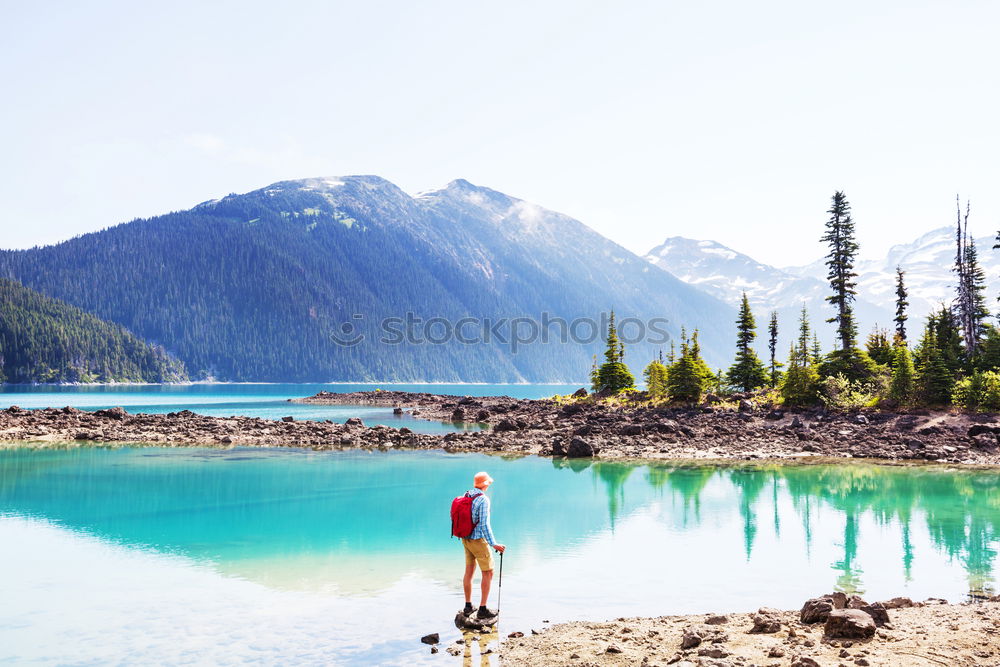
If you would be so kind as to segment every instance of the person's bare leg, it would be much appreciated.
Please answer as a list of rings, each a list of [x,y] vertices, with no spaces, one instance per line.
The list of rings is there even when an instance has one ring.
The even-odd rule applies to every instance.
[[[476,566],[474,562],[466,565],[466,568],[463,581],[463,586],[465,597],[465,601],[467,604],[471,604],[472,594],[472,582]]]
[[[493,575],[493,570],[482,571],[481,592],[482,597],[480,606],[486,607],[487,601],[491,586]]]

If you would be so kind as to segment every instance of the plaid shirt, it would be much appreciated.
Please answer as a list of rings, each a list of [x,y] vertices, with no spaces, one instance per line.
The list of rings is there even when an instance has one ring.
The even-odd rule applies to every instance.
[[[490,523],[490,500],[480,489],[472,489],[467,493],[474,498],[472,505],[472,520],[475,525],[468,539],[485,539],[489,546],[496,544]]]

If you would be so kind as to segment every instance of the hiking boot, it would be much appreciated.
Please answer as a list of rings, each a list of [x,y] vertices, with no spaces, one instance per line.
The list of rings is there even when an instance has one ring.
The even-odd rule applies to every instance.
[[[485,607],[480,607],[476,613],[476,617],[479,619],[489,618],[493,618],[498,615],[498,611],[492,610]]]

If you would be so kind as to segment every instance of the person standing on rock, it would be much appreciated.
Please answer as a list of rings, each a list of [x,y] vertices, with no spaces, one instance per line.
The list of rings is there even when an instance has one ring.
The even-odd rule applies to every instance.
[[[464,496],[472,498],[471,508],[472,530],[467,537],[462,537],[466,563],[463,585],[465,597],[464,615],[473,614],[472,595],[472,582],[477,562],[481,571],[481,601],[476,617],[481,618],[495,617],[498,613],[487,608],[487,602],[493,577],[494,561],[491,548],[501,554],[505,551],[505,545],[496,543],[490,523],[490,500],[484,493],[494,481],[486,472],[479,472],[474,477],[474,488],[467,492]]]

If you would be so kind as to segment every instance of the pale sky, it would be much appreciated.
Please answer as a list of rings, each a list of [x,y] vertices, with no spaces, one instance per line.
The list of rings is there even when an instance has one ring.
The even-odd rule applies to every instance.
[[[823,254],[818,241],[831,193],[844,188],[853,206],[864,257],[954,220],[954,194],[972,198],[974,234],[992,234],[1000,225],[1000,2],[976,2],[715,2],[431,2],[19,2],[0,0],[0,198],[3,202],[1,248],[53,242],[122,221],[191,207],[201,201],[291,178],[366,173],[380,174],[412,194],[461,177],[573,216],[640,255],[669,235],[710,238],[774,265],[804,264]]]

